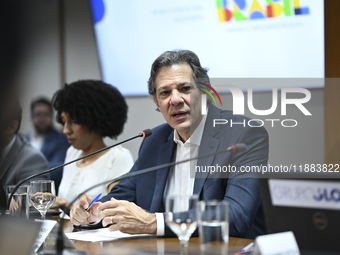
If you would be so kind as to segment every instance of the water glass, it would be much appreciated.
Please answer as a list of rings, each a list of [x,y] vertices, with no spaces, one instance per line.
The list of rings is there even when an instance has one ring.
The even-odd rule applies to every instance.
[[[183,248],[187,247],[189,239],[197,227],[196,209],[198,200],[198,195],[189,196],[191,195],[176,195],[168,197],[166,204],[166,223],[171,229],[178,237]]]
[[[36,181],[31,181],[30,184],[31,189],[30,200],[33,206],[39,211],[41,215],[41,219],[44,220],[47,211],[52,205],[55,202],[56,198],[55,189],[55,185],[53,180],[38,180]]]
[[[197,216],[198,220],[199,232],[201,247],[202,251],[211,251],[212,247],[216,250],[216,244],[220,244],[219,249],[220,249],[217,253],[225,254],[227,250],[227,245],[229,238],[229,203],[226,201],[209,200],[207,201],[199,201],[197,208]]]
[[[29,200],[30,186],[28,185],[21,185],[15,192],[12,197],[12,198],[9,209],[10,215],[15,216],[22,218],[28,219],[29,217]],[[7,203],[16,186],[17,185],[7,185],[6,188]]]

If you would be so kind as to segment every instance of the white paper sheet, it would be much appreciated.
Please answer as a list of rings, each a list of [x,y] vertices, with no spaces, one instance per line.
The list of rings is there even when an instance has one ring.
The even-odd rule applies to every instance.
[[[151,236],[147,234],[142,234],[132,235],[123,233],[119,231],[116,231],[110,232],[108,228],[100,228],[102,229],[91,230],[81,231],[77,232],[65,233],[68,238],[74,240],[82,241],[95,242],[110,241],[119,239],[135,237],[144,236]]]

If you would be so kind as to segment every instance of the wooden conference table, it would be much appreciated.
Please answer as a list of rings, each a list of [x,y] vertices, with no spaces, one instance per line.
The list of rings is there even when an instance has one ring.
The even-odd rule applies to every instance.
[[[190,238],[188,249],[181,250],[180,244],[177,238],[144,237],[139,237],[137,238],[116,240],[107,242],[93,242],[77,241],[73,240],[74,245],[78,251],[84,251],[89,254],[94,255],[103,255],[120,254],[124,255],[139,254],[220,254],[221,246],[218,244],[212,244],[209,248],[202,252],[200,247],[199,238],[197,237]],[[230,255],[241,251],[241,249],[253,241],[252,239],[235,238],[231,237],[230,236],[227,251],[222,253]],[[66,233],[74,230],[69,220],[66,220],[64,230]]]

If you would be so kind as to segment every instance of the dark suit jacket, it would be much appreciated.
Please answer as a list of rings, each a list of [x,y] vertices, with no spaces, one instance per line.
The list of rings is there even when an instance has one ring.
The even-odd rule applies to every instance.
[[[8,185],[15,185],[27,177],[34,174],[39,173],[43,171],[48,169],[48,165],[46,160],[39,150],[34,149],[23,137],[17,135],[14,143],[12,147],[9,151],[6,157],[2,163],[0,169],[0,179],[1,184],[4,189]],[[47,179],[47,175],[43,175],[35,178],[36,179]],[[29,181],[26,183],[24,183],[29,185]]]
[[[266,130],[262,127],[251,127],[247,126],[248,117],[233,115],[231,111],[223,111],[211,105],[209,109],[199,151],[199,156],[223,150],[236,143],[244,143],[248,146],[245,152],[233,154],[228,152],[205,158],[198,158],[197,166],[235,166],[239,171],[241,166],[258,166],[267,164],[268,156],[268,136]],[[256,178],[241,178],[243,174],[237,173],[219,175],[206,173],[196,173],[196,179],[194,185],[194,194],[198,194],[201,200],[222,199],[226,200],[230,203],[229,214],[229,232],[231,236],[253,238],[264,233],[265,230],[261,207],[261,199]],[[123,180],[111,190],[111,192],[100,201],[107,201],[113,196],[117,199],[127,200],[135,203],[150,212],[165,212],[163,195],[169,172],[169,168],[159,170],[146,174]],[[153,129],[153,134],[144,140],[140,148],[139,157],[130,171],[136,171],[150,167],[167,163],[172,161],[176,147],[173,138],[174,130],[166,123]],[[225,125],[212,126],[214,119],[226,119],[229,123]],[[230,127],[231,120],[235,123],[246,123],[245,127],[241,124],[236,124]],[[171,231],[167,226],[165,235],[171,235]]]

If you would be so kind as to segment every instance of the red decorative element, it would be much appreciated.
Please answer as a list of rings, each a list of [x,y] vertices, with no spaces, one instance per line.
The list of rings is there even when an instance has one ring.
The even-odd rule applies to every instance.
[[[271,5],[267,5],[267,16],[270,18],[274,17],[273,8],[273,6]]]

